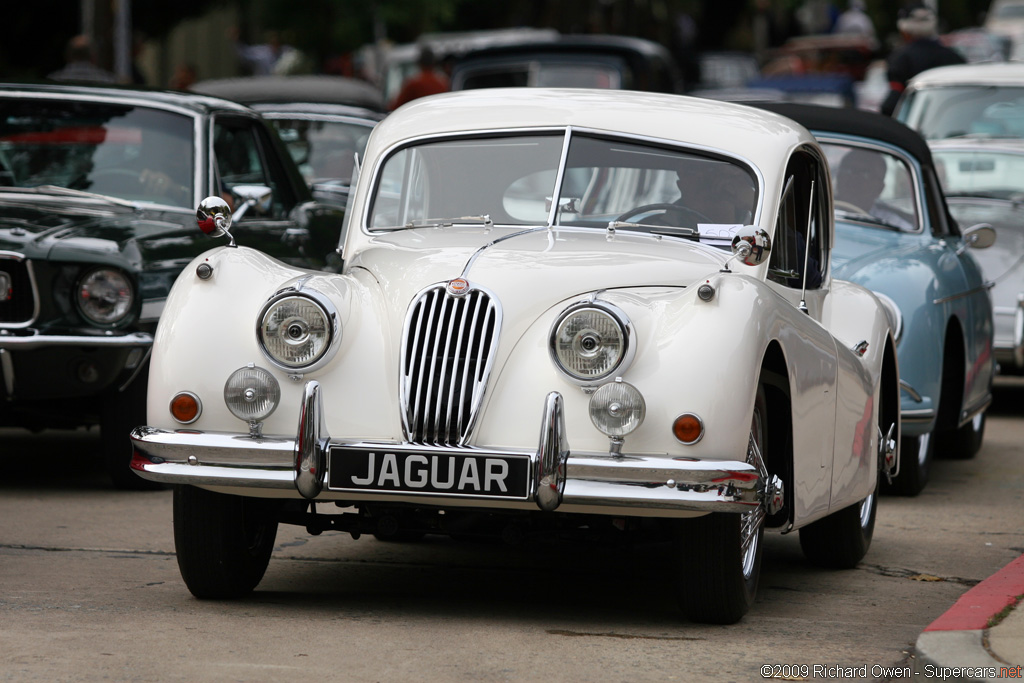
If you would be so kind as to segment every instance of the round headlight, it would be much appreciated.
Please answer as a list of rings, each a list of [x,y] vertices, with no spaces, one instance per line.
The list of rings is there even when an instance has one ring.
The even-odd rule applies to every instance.
[[[76,302],[79,310],[86,319],[100,325],[113,325],[124,319],[131,311],[134,299],[133,287],[127,275],[120,270],[101,268],[90,271],[79,281],[76,291]]]
[[[286,370],[310,370],[327,359],[329,350],[336,349],[341,330],[337,326],[337,315],[328,312],[329,303],[326,299],[316,300],[303,294],[289,294],[270,301],[265,307],[258,322],[257,335],[262,350],[273,363]]]
[[[573,307],[564,313],[554,325],[551,336],[551,349],[556,366],[572,380],[583,383],[590,383],[607,377],[618,369],[630,350],[630,326],[624,314],[612,307],[598,307],[591,304]]]
[[[599,387],[590,398],[589,411],[593,423],[600,431],[610,437],[623,437],[631,433],[643,423],[646,411],[644,399],[638,390],[630,384],[617,380]]]
[[[273,413],[280,401],[280,385],[270,372],[260,367],[248,366],[234,371],[225,383],[224,392],[225,402],[230,411],[238,418],[247,422],[260,422]]]

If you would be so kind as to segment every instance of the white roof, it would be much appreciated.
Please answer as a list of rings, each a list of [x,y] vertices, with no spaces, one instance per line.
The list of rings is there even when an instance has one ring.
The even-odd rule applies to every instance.
[[[770,169],[784,162],[793,146],[814,141],[810,133],[793,121],[769,112],[737,104],[678,95],[616,90],[521,88],[497,88],[454,92],[419,99],[401,107],[377,125],[365,154],[371,162],[388,147],[415,138],[437,134],[508,129],[569,126],[666,140],[720,150],[749,160],[761,169]]]
[[[908,88],[920,89],[930,87],[937,87],[957,85],[975,85],[979,86],[994,85],[1024,86],[1024,63],[983,63],[958,65],[939,67],[927,70],[912,78],[908,84]]]

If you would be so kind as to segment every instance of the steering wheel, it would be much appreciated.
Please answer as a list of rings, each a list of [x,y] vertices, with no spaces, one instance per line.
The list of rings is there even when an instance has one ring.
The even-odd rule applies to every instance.
[[[864,215],[871,215],[871,213],[849,202],[841,200],[834,200],[834,208],[853,213]]]
[[[655,211],[662,211],[664,216],[672,213],[676,213],[683,219],[680,224],[687,227],[694,226],[698,223],[714,223],[711,219],[697,211],[681,205],[669,203],[654,203],[637,207],[627,211],[616,218],[615,220],[623,222],[632,222],[627,220],[631,217]]]

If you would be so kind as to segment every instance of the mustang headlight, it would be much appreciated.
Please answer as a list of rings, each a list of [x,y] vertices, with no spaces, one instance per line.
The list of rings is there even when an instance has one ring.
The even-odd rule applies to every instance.
[[[550,340],[552,357],[557,367],[573,381],[583,384],[590,384],[605,378],[617,371],[633,352],[632,327],[624,313],[619,309],[604,302],[575,304],[565,311],[553,325]]]
[[[264,307],[257,322],[257,334],[259,345],[270,361],[282,369],[291,370],[311,371],[323,366],[336,352],[341,335],[337,312],[330,300],[316,292],[308,290],[300,293],[293,289],[272,298]]]
[[[76,301],[78,309],[87,320],[100,325],[113,325],[123,320],[131,311],[134,300],[134,291],[130,280],[126,274],[116,269],[99,268],[90,271],[81,278],[76,288]]]
[[[900,339],[902,331],[902,314],[897,304],[888,296],[874,290],[874,295],[878,298],[884,309],[893,333],[894,341],[898,343]]]

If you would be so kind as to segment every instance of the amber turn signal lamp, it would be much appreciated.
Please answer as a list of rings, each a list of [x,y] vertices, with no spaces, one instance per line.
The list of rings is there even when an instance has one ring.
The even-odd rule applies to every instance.
[[[703,437],[704,431],[704,426],[702,421],[697,415],[690,413],[684,413],[675,419],[672,428],[675,438],[682,443],[688,445],[696,443]]]
[[[190,392],[180,392],[173,397],[170,404],[170,411],[173,418],[177,421],[183,424],[189,424],[197,420],[201,413],[202,408],[200,399],[194,394]]]

